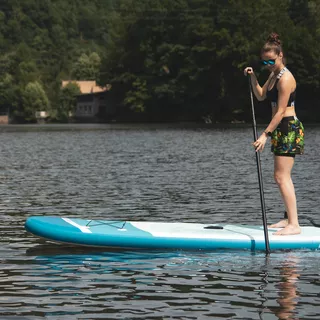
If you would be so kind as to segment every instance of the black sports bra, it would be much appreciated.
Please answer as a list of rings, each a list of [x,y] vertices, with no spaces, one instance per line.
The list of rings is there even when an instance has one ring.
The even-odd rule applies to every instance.
[[[282,69],[277,76],[277,78],[272,88],[273,89],[267,90],[266,96],[267,98],[271,103],[271,107],[276,107],[278,99],[278,95],[277,84],[279,80],[285,71],[289,70],[286,67]],[[287,104],[287,107],[291,107],[295,105],[296,89],[295,91],[291,93]]]

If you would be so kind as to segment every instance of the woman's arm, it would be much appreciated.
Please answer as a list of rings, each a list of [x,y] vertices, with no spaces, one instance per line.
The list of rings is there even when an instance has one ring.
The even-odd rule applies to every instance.
[[[251,82],[253,91],[258,101],[263,101],[266,97],[266,93],[271,79],[273,75],[273,73],[270,74],[268,79],[262,87],[259,84],[256,76],[253,71],[252,67],[246,67],[244,71],[245,75],[249,75],[250,77]]]
[[[253,90],[258,101],[262,101],[266,99],[266,95],[269,84],[271,79],[273,75],[273,73],[272,72],[269,76],[269,77],[263,86],[263,87],[260,86],[255,75],[251,76],[251,81],[253,89]]]

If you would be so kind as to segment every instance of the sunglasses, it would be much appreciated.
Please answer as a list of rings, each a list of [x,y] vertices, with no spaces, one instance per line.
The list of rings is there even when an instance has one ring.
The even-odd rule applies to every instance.
[[[266,65],[274,65],[276,60],[277,59],[270,59],[268,60],[261,60],[261,64]]]

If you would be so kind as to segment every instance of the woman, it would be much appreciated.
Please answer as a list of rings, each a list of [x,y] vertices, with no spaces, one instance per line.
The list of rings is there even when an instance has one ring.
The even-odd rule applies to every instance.
[[[274,154],[274,177],[280,191],[287,213],[287,219],[284,219],[275,224],[271,225],[270,228],[280,228],[274,235],[290,235],[299,234],[301,231],[298,220],[296,197],[293,183],[291,177],[291,171],[294,164],[295,154],[303,154],[304,144],[304,129],[302,124],[296,116],[295,109],[295,104],[296,82],[294,76],[285,66],[284,56],[278,33],[271,33],[261,51],[262,64],[266,66],[270,72],[269,78],[261,88],[254,73],[252,67],[245,68],[244,73],[250,75],[253,91],[257,99],[260,101],[267,99],[271,102],[272,114],[272,120],[262,134],[253,144],[257,151],[262,151],[266,143],[268,136],[271,136],[271,150]]]

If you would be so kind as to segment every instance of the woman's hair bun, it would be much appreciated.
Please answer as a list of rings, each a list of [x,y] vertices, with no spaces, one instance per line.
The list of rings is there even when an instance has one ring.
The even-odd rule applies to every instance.
[[[280,36],[276,33],[274,32],[270,34],[267,39],[267,42],[270,43],[277,44],[275,45],[281,46]]]

